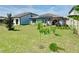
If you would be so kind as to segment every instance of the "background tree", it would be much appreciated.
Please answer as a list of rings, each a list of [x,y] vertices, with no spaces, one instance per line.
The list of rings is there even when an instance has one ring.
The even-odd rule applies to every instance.
[[[11,16],[13,15],[10,13],[8,14],[7,15],[7,21],[6,22],[8,30],[14,30],[13,23],[13,18]]]
[[[79,5],[75,6],[74,5],[74,9],[79,12]]]

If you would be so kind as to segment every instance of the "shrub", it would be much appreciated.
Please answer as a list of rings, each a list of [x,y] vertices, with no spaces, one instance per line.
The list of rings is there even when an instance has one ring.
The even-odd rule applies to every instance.
[[[39,31],[40,33],[44,33],[44,29],[42,28],[40,28]]]
[[[40,30],[42,27],[43,29],[43,27],[42,23],[38,23],[37,29]]]
[[[49,47],[51,51],[57,52],[58,51],[58,47],[56,43],[52,43],[52,45],[51,43]]]
[[[50,33],[50,32],[49,28],[42,28],[38,31],[41,33],[45,35]]]
[[[65,51],[65,49],[60,47],[58,47],[56,43],[51,43],[49,46],[50,50],[54,52],[60,52],[57,50],[61,50]]]
[[[44,31],[44,33],[45,35],[50,33],[50,29],[49,28],[45,28]]]
[[[46,27],[41,23],[38,23],[38,25],[37,29],[38,29],[40,33],[45,34],[45,35],[50,33],[50,29]]]

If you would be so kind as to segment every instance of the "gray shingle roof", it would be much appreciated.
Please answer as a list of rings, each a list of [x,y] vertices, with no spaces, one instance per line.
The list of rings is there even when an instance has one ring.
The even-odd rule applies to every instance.
[[[21,13],[14,16],[12,17],[22,17],[30,14],[38,16],[37,14],[29,12],[24,12],[26,13]]]
[[[0,18],[5,18],[2,16],[0,16]]]
[[[50,18],[55,17],[61,17],[59,16],[54,14],[48,13],[38,16],[41,17],[47,17],[49,18],[52,17]]]
[[[74,10],[74,6],[69,12],[69,14]]]

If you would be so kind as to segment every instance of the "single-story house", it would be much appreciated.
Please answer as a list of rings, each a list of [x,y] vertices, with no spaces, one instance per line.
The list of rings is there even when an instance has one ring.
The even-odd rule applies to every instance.
[[[30,12],[24,12],[26,13],[22,13],[12,16],[14,25],[22,25],[31,24],[38,23],[40,21],[47,25],[65,25],[66,23],[67,18],[65,17],[59,16],[54,14],[48,13],[40,15]],[[0,19],[5,19],[3,17]]]
[[[31,17],[38,16],[37,14],[29,12],[25,12],[27,13],[21,13],[14,16],[13,17],[13,21],[14,25],[22,25],[29,24],[33,22],[31,18]]]
[[[41,20],[42,22],[47,24],[48,25],[59,25],[57,24],[61,25],[65,25],[66,23],[67,18],[65,17],[59,16],[54,14],[48,13],[45,14],[33,17],[31,18],[34,19],[36,21],[37,21]]]

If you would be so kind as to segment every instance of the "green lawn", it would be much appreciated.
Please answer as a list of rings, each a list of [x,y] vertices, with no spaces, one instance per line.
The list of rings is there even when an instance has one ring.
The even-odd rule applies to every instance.
[[[58,36],[56,36],[52,33],[48,35],[42,35],[42,39],[40,41],[40,35],[39,31],[38,31],[36,26],[34,25],[27,25],[25,26],[19,26],[15,27],[19,30],[17,31],[8,31],[7,28],[3,27],[5,26],[0,26],[0,52],[31,52],[29,53],[33,52],[37,53],[38,52],[53,52],[49,49],[49,45],[52,43],[55,43],[60,47],[65,49],[65,51],[60,50],[59,52],[79,52],[79,36],[76,35],[72,33],[72,31],[68,29],[56,29],[56,33],[58,33]],[[42,45],[43,45],[44,48],[42,49],[41,50],[39,46]]]

